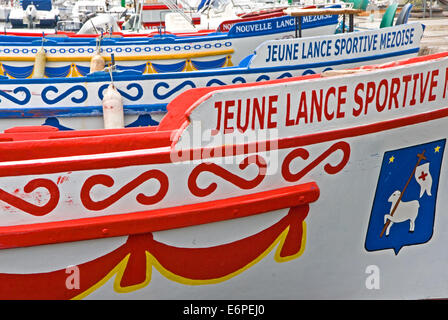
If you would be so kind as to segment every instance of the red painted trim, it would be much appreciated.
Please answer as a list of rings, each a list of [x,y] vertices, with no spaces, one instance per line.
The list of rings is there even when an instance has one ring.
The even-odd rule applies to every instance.
[[[279,12],[283,13],[284,10],[288,8],[286,7],[279,7],[281,8],[277,8],[267,9],[256,11],[240,14],[238,16],[242,17],[240,18],[244,18],[262,15],[273,13],[277,13]],[[306,7],[304,8],[309,8],[307,7]],[[315,7],[314,5],[313,7]]]
[[[224,32],[228,32],[234,24],[239,23],[253,21],[284,16],[286,15],[283,11],[279,11],[279,12],[260,14],[250,16],[239,19],[227,20],[221,23],[217,29],[217,31]]]
[[[417,63],[440,59],[448,56],[448,51],[437,53],[430,55],[418,56],[416,57],[390,62],[378,65],[366,65],[361,67],[353,68],[356,69],[385,69],[394,67],[407,65]]]
[[[69,132],[47,132],[43,131],[15,133],[6,133],[0,136],[0,151],[2,154],[0,162],[35,159],[51,157],[57,157],[83,155],[124,151],[147,149],[170,146],[172,142],[172,135],[171,131],[154,131],[153,129],[141,128],[140,130],[120,131],[113,131],[89,130],[90,132],[77,131]],[[43,140],[35,140],[36,134]]]
[[[157,30],[157,27],[161,26],[165,26],[165,22],[163,21],[154,21],[150,22],[142,22],[143,26],[146,28]]]
[[[157,35],[160,33],[157,31],[148,31],[148,33],[131,33],[113,32],[112,36],[131,37],[152,37],[153,35]],[[173,34],[181,37],[186,36],[190,37],[193,36],[201,36],[212,32],[216,32],[216,30],[211,29],[207,30],[201,30],[193,32],[175,32],[177,33],[164,32],[164,34]],[[82,35],[71,32],[58,31],[56,35],[64,35],[68,37],[75,38],[95,38],[100,35],[94,34],[89,35],[87,34]],[[32,37],[42,37],[42,33],[22,32],[9,32],[4,33],[0,33],[0,34],[7,35],[21,36]],[[194,22],[200,24],[200,18],[193,18]],[[159,26],[161,22],[156,22],[155,24],[148,23],[153,26],[155,25]],[[119,25],[123,23],[122,22],[118,22]],[[55,34],[50,34],[46,36],[54,35]]]
[[[157,126],[143,127],[135,127],[112,129],[93,129],[83,130],[63,131],[59,131],[58,128],[46,125],[40,126],[22,126],[14,127],[4,130],[4,134],[0,134],[1,137],[5,137],[8,141],[33,140],[63,138],[76,137],[109,135],[118,134],[135,133],[160,131],[162,130],[157,130]]]
[[[161,10],[169,10],[169,9],[166,5],[158,4],[146,4],[148,5],[144,5],[143,8],[144,11]]]
[[[255,215],[281,209],[304,205],[316,201],[320,193],[317,183],[311,182],[304,184],[280,188],[273,190],[213,201],[133,213],[63,221],[13,226],[9,227],[0,227],[0,249],[48,244],[131,235],[191,226]]]

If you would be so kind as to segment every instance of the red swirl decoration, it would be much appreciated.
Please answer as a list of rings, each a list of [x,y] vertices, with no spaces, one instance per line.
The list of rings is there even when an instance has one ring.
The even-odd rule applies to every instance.
[[[197,178],[202,172],[207,171],[212,173],[237,186],[242,189],[248,190],[258,186],[263,180],[265,176],[267,168],[267,165],[264,159],[258,155],[253,155],[246,158],[239,164],[239,168],[242,170],[246,169],[249,165],[253,163],[257,165],[259,169],[258,175],[253,180],[247,180],[236,175],[230,172],[216,164],[212,163],[202,163],[193,169],[188,180],[188,186],[191,193],[196,196],[200,197],[204,197],[214,192],[217,187],[217,183],[211,183],[207,188],[200,188],[197,184]]]
[[[114,179],[107,175],[101,174],[90,177],[86,180],[81,190],[81,200],[83,204],[87,209],[96,211],[105,209],[117,201],[143,183],[151,179],[155,179],[159,181],[160,185],[160,189],[155,195],[147,196],[141,193],[137,195],[136,199],[140,204],[149,205],[154,204],[162,200],[168,192],[169,182],[168,177],[161,170],[150,170],[140,175],[136,178],[122,187],[114,194],[103,200],[97,201],[92,200],[90,196],[90,192],[93,187],[100,184],[111,188],[114,184]]]
[[[318,157],[303,169],[295,174],[291,173],[290,168],[290,163],[298,157],[302,158],[303,160],[307,160],[309,156],[309,152],[303,148],[299,148],[294,150],[287,155],[284,160],[282,166],[282,174],[285,180],[289,182],[295,182],[299,180],[318,165],[322,162],[328,157],[335,152],[339,150],[343,152],[343,156],[341,161],[337,165],[325,164],[324,169],[328,174],[333,174],[337,173],[343,169],[347,163],[350,157],[350,145],[345,142],[338,142],[334,144]]]
[[[52,181],[48,179],[35,179],[25,184],[24,191],[29,194],[38,188],[46,188],[50,195],[50,198],[46,204],[42,206],[35,205],[28,202],[1,189],[0,190],[0,200],[4,201],[10,205],[23,211],[34,216],[42,216],[47,214],[54,210],[57,205],[59,201],[60,195],[59,190],[56,184]]]

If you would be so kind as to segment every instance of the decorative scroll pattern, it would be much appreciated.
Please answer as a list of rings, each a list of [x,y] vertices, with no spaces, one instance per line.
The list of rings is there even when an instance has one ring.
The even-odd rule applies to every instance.
[[[43,216],[49,213],[54,210],[57,205],[59,201],[60,195],[58,187],[53,181],[46,179],[35,179],[25,184],[24,191],[29,194],[38,188],[46,188],[50,195],[50,198],[46,204],[42,206],[35,205],[24,200],[15,195],[9,193],[1,189],[0,190],[0,200],[5,202],[14,207],[34,216]]]
[[[246,83],[246,81],[243,77],[239,76],[235,78],[232,81],[233,84],[242,83]]]
[[[131,83],[126,86],[126,89],[129,90],[133,89],[137,89],[137,93],[134,95],[132,95],[122,90],[117,88],[117,89],[122,96],[126,99],[132,101],[137,101],[142,98],[143,94],[143,89],[141,85],[136,83]],[[100,87],[98,91],[98,95],[101,100],[105,97],[103,93],[105,89],[109,86],[109,84],[105,84]]]
[[[20,86],[22,87],[16,87],[13,91],[13,93],[17,95],[17,94],[21,92],[25,94],[24,98],[20,100],[6,92],[5,90],[0,90],[0,96],[10,101],[19,105],[23,105],[27,104],[30,100],[31,98],[31,94],[30,90],[25,87]]]
[[[57,85],[51,85],[44,87],[40,93],[35,93],[32,105],[30,103],[32,95],[29,89],[22,86],[18,87],[13,90],[4,90],[0,91],[0,103],[2,97],[19,106],[27,105],[33,107],[36,99],[40,96],[42,101],[37,103],[43,103],[48,106],[54,106],[61,102],[64,107],[73,106],[83,106],[89,97],[89,92],[86,86],[79,84],[67,88],[65,83],[61,83],[61,86]],[[173,87],[171,82],[159,81],[154,85],[153,91],[154,101],[145,101],[145,103],[154,103],[158,100],[165,103],[167,99],[171,99],[185,90],[202,86],[201,82],[199,84],[194,80],[187,80]],[[118,90],[125,100],[135,102],[143,99],[144,94],[143,85],[147,80],[137,83],[134,82],[127,84],[125,89],[121,88]],[[243,76],[237,76],[227,83],[218,78],[212,78],[205,83],[206,88],[214,85],[221,86],[229,84],[245,83],[248,82]],[[98,82],[99,87],[97,94],[93,93],[92,99],[97,100],[96,105],[101,105],[101,102],[104,97],[104,92],[110,83]],[[271,80],[268,75],[260,75],[255,81]],[[278,79],[292,76],[288,71],[279,76]]]
[[[145,182],[151,179],[155,179],[159,181],[160,185],[159,191],[154,196],[147,196],[141,193],[137,195],[136,199],[140,204],[147,205],[151,205],[157,203],[163,199],[167,193],[169,184],[168,177],[161,170],[150,170],[140,175],[136,178],[122,187],[114,194],[103,200],[97,201],[92,200],[90,196],[90,192],[93,187],[97,185],[101,185],[111,188],[115,182],[110,176],[102,174],[89,177],[85,182],[81,190],[81,200],[84,206],[88,209],[97,211],[105,209]]]
[[[206,87],[207,87],[211,86],[215,84],[220,85],[226,85],[226,83],[225,83],[219,79],[212,79],[207,82]],[[243,77],[239,76],[232,80],[232,84],[242,83],[246,83],[247,81]]]
[[[206,86],[208,87],[213,85],[216,84],[221,86],[226,84],[222,81],[218,79],[211,79],[211,80],[207,82]]]
[[[290,208],[286,216],[274,224],[257,233],[235,241],[210,247],[192,248],[177,247],[155,240],[152,233],[129,236],[127,242],[118,248],[102,256],[79,265],[80,272],[85,275],[80,287],[73,290],[61,285],[67,278],[66,268],[45,273],[21,274],[0,274],[0,280],[4,285],[0,287],[0,297],[6,299],[18,299],[25,298],[44,299],[81,298],[86,296],[111,278],[115,277],[114,289],[118,292],[129,292],[143,288],[149,284],[151,268],[157,269],[160,273],[173,281],[185,284],[194,284],[198,285],[223,282],[245,271],[263,258],[278,244],[274,259],[278,262],[283,262],[298,258],[305,248],[306,236],[305,219],[309,212],[309,205],[305,204]],[[105,209],[148,180],[155,179],[160,182],[160,189],[155,195],[149,196],[139,193],[136,198],[139,203],[149,205],[161,201],[168,192],[168,177],[161,170],[150,170],[143,173],[104,200],[93,201],[90,196],[91,189],[97,185],[112,187],[115,181],[108,175],[100,174],[89,177],[82,186],[81,199],[86,208],[93,210]],[[252,155],[245,158],[238,166],[243,171],[251,164],[256,164],[259,171],[257,176],[251,180],[247,180],[226,170],[214,163],[202,163],[195,167],[189,176],[188,183],[189,190],[197,196],[205,196],[214,192],[218,186],[215,182],[202,189],[197,186],[197,177],[206,170],[245,190],[254,188],[262,182],[267,170],[265,159],[258,155]],[[282,176],[286,181],[296,182],[335,152],[340,151],[344,154],[337,165],[325,164],[323,169],[329,174],[335,174],[341,171],[348,162],[350,155],[350,145],[343,141],[335,143],[298,173],[290,173],[290,163],[297,158],[309,159],[309,152],[303,148],[294,149],[285,157],[282,166]],[[29,182],[23,190],[28,194],[40,187],[46,188],[50,194],[50,200],[42,207],[32,205],[0,189],[0,199],[33,215],[43,215],[49,213],[59,202],[59,193],[57,185],[49,179],[36,179]],[[31,286],[34,290],[22,290]]]
[[[197,248],[189,248],[177,247],[155,240],[152,233],[129,236],[128,240],[121,246],[114,250],[95,259],[78,265],[79,272],[83,277],[79,287],[69,288],[63,285],[67,280],[67,268],[44,273],[18,274],[0,273],[0,299],[77,299],[85,297],[111,278],[115,276],[114,289],[118,292],[123,293],[135,291],[150,285],[152,268],[156,270],[169,279],[179,283],[201,285],[223,282],[238,275],[247,270],[264,257],[277,246],[274,258],[276,262],[280,263],[299,258],[305,249],[306,239],[305,219],[309,212],[308,204],[291,208],[286,216],[276,223],[257,233],[235,241],[211,247]],[[23,290],[30,287],[34,290]]]
[[[68,96],[74,92],[81,92],[82,95],[79,97],[73,97],[71,98],[72,102],[76,103],[80,103],[84,102],[87,98],[88,94],[87,90],[84,86],[80,85],[77,85],[70,88],[58,96],[52,99],[48,98],[47,96],[48,92],[51,92],[58,93],[59,90],[54,86],[49,86],[43,89],[41,96],[42,96],[42,100],[47,104],[55,104],[66,98]]]
[[[186,87],[194,88],[198,87],[193,81],[187,80],[178,85],[170,90],[170,84],[167,82],[159,82],[154,86],[153,93],[154,97],[159,100],[164,100],[170,98],[175,94],[182,90]],[[206,88],[214,85],[223,86],[228,84],[221,80],[222,79],[212,78],[205,84]],[[230,82],[233,84],[241,83],[245,83],[249,82],[242,76],[237,76]],[[254,81],[256,82],[271,80],[270,76],[262,74]],[[292,73],[287,72],[280,75],[277,79],[280,79],[288,77],[292,77]],[[168,90],[166,93],[161,93],[159,88],[164,88]]]
[[[347,163],[349,159],[350,155],[350,147],[348,143],[344,142],[338,142],[334,144],[318,157],[304,168],[300,171],[294,174],[290,170],[290,163],[295,159],[299,157],[305,160],[309,159],[309,152],[303,148],[299,148],[292,151],[286,156],[283,162],[282,167],[282,175],[285,180],[289,182],[295,182],[299,180],[327,158],[335,152],[339,150],[343,152],[343,157],[338,165],[325,164],[324,169],[328,174],[333,174],[337,173],[343,169]]]
[[[188,182],[188,186],[191,193],[199,197],[204,197],[214,192],[217,187],[217,183],[211,183],[207,188],[200,188],[197,184],[197,178],[202,172],[207,171],[212,173],[237,186],[240,188],[245,190],[254,188],[262,182],[265,176],[267,168],[267,165],[265,161],[261,156],[256,155],[254,156],[250,156],[246,158],[240,163],[239,168],[242,170],[246,169],[249,165],[253,163],[257,165],[259,169],[258,175],[253,180],[247,180],[236,175],[230,172],[216,164],[212,163],[203,163],[194,168],[189,177]]]
[[[80,198],[83,205],[86,209],[96,211],[107,209],[126,195],[149,180],[154,179],[160,183],[160,187],[154,195],[148,196],[142,193],[138,194],[135,199],[141,205],[152,205],[158,203],[164,199],[168,192],[170,183],[167,174],[157,169],[152,169],[143,173],[124,185],[117,191],[104,199],[94,201],[91,196],[92,189],[99,185],[109,188],[113,187],[115,182],[114,178],[105,174],[98,174],[88,177],[80,189]],[[187,187],[191,194],[197,197],[206,197],[217,190],[218,183],[213,181],[211,174],[218,177],[243,190],[250,190],[260,185],[265,178],[268,166],[264,158],[259,155],[249,155],[240,162],[238,166],[239,170],[244,171],[251,163],[258,168],[258,173],[254,178],[248,179],[237,173],[231,172],[216,163],[204,162],[193,168],[187,179]],[[289,152],[283,160],[281,167],[281,175],[286,182],[297,182],[331,155],[339,151],[342,151],[342,159],[336,164],[326,163],[323,168],[325,172],[332,175],[341,171],[347,164],[350,157],[350,144],[341,141],[335,143],[313,160],[296,173],[291,172],[291,163],[298,158],[308,160],[311,154],[305,149],[300,147]],[[48,179],[34,179],[25,186],[24,191],[29,194],[38,188],[46,188],[51,197],[44,206],[32,204],[15,195],[0,189],[0,200],[10,205],[34,216],[43,216],[53,211],[58,204],[60,197],[60,192],[57,184]],[[205,172],[209,172],[208,180],[209,184],[203,188],[198,185],[198,177]]]
[[[311,69],[306,69],[308,70],[303,71],[302,75],[307,75],[316,74],[316,72],[315,71]],[[328,67],[323,70],[321,71],[323,72],[331,70],[334,70],[332,69],[334,68]]]
[[[260,75],[256,80],[256,82],[259,82],[265,80],[267,81],[270,80],[270,77],[266,75]]]
[[[167,93],[163,94],[159,92],[159,88],[164,87],[162,88],[169,89],[169,86],[170,87],[168,83],[164,82],[160,82],[155,85],[153,91],[154,96],[158,99],[160,100],[164,100],[170,97],[177,92],[181,90],[185,87],[188,86],[191,88],[196,88],[196,87],[195,83],[189,80],[184,82],[167,92]]]
[[[289,78],[294,76],[289,72],[286,72],[284,73],[277,78],[278,79]]]

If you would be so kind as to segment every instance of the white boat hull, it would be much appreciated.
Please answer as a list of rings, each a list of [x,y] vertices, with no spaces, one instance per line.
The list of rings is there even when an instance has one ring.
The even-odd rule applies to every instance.
[[[246,62],[237,67],[189,72],[173,72],[162,74],[144,75],[130,72],[114,75],[114,82],[123,97],[126,125],[135,126],[156,125],[166,112],[166,105],[180,94],[191,88],[202,88],[244,83],[253,83],[319,73],[326,71],[353,68],[369,64],[379,64],[416,56],[419,50],[420,40],[423,34],[423,29],[420,23],[411,24],[361,32],[297,39],[272,40],[265,42],[255,49],[255,54],[246,58]],[[104,91],[111,81],[107,74],[99,73],[83,78],[61,79],[46,79],[0,80],[1,91],[0,110],[0,131],[11,127],[11,120],[16,126],[49,124],[64,129],[95,129],[103,127],[102,110],[102,103]],[[408,34],[408,40],[397,45],[383,43],[381,39],[396,33]],[[376,39],[375,46],[370,43],[370,50],[367,42],[358,44],[358,53],[342,49],[342,43],[352,43],[361,39]],[[280,59],[281,49],[284,54],[289,50],[285,58]],[[316,47],[323,52],[314,52]]]

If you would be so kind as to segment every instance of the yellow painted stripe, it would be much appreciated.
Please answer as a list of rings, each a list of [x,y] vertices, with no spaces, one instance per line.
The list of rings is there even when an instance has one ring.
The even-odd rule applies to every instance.
[[[139,55],[119,56],[115,56],[116,61],[160,60],[188,59],[195,58],[211,56],[224,55],[232,54],[235,51],[232,49],[223,50],[205,51],[190,53],[170,54],[150,55]],[[93,55],[87,56],[75,56],[71,57],[65,56],[61,57],[55,56],[47,56],[47,62],[69,62],[90,61]],[[0,56],[0,61],[30,61],[34,62],[35,57],[11,56]],[[103,56],[106,61],[111,61],[111,56]]]

